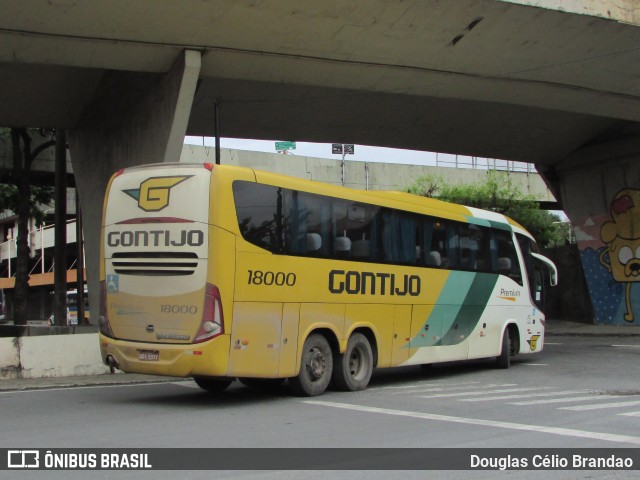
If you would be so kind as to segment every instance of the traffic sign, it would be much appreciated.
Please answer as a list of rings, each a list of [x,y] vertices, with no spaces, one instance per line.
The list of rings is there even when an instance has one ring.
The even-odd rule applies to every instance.
[[[354,154],[355,147],[354,144],[332,144],[332,154]]]
[[[296,150],[296,143],[291,141],[283,141],[281,142],[275,142],[275,147],[276,151]]]

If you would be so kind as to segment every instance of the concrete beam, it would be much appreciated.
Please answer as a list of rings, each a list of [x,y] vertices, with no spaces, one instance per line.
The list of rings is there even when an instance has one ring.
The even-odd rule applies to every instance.
[[[166,144],[164,162],[177,162],[180,158],[185,135],[195,94],[201,66],[201,54],[195,51],[187,50],[182,58],[173,67],[168,76],[174,79],[173,81],[180,83],[177,89],[178,97],[176,100],[171,127]]]
[[[78,124],[70,133],[70,148],[73,167],[77,182],[83,216],[90,304],[95,312],[99,303],[99,277],[100,233],[104,193],[110,177],[118,169],[139,164],[178,161],[200,69],[200,53],[195,51],[185,51],[166,75],[112,71],[104,75],[92,101],[83,113]]]

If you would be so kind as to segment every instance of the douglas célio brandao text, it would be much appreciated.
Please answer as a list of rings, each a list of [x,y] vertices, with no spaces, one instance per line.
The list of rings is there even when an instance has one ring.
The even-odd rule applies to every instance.
[[[525,469],[529,470],[538,469],[565,469],[569,470],[576,469],[634,469],[634,459],[613,454],[608,454],[604,451],[602,456],[587,456],[579,454],[538,454],[527,456],[506,455],[501,457],[495,456],[484,456],[476,454],[470,455],[470,469],[499,470],[510,470]]]

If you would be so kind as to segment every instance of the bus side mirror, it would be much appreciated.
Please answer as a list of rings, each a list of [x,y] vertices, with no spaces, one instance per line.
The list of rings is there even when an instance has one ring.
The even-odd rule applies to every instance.
[[[531,254],[533,258],[545,266],[549,271],[549,282],[551,286],[557,286],[558,282],[558,273],[557,268],[553,262],[546,257],[532,252]]]

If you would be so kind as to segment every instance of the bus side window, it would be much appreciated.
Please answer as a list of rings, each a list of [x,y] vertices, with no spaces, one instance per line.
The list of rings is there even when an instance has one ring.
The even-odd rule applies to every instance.
[[[331,225],[331,221],[330,217],[331,207],[328,200],[319,196],[302,193],[299,193],[307,210],[306,221],[306,252],[308,256],[327,257],[329,253]]]
[[[349,206],[348,201],[334,200],[332,204],[332,231],[333,239],[332,258],[348,258],[351,254],[352,241],[347,232],[347,221],[346,221],[349,211]]]
[[[446,225],[445,242],[446,256],[448,260],[447,268],[451,269],[458,269],[460,266],[460,241],[457,224],[453,222],[447,222]]]
[[[431,224],[429,221],[425,222],[425,231],[430,233],[431,240],[430,242],[429,253],[425,260],[428,267],[448,268],[448,262],[447,251],[445,247],[446,227],[443,221],[434,219]],[[429,236],[427,232],[424,236],[426,242]]]
[[[241,234],[246,241],[275,253],[283,253],[284,228],[283,220],[285,216],[284,207],[284,192],[282,188],[242,181],[237,181],[232,184],[238,222]]]
[[[397,211],[384,209],[382,213],[382,243],[384,258],[385,262],[407,265],[417,265],[416,245],[418,236],[416,219],[414,215]]]
[[[308,238],[309,211],[306,206],[305,195],[297,191],[287,190],[285,196],[288,207],[289,216],[285,216],[285,252],[290,254],[299,255],[306,255],[310,246],[315,247],[315,242],[308,241],[314,236]]]
[[[439,268],[442,264],[440,252],[433,250],[433,242],[435,223],[431,218],[424,218],[419,226],[420,230],[418,243],[420,251],[420,258],[419,263],[424,266]]]
[[[484,233],[482,228],[476,225],[470,224],[464,224],[459,226],[460,238],[460,265],[463,270],[474,271],[484,271],[486,268],[486,263],[484,257],[487,251],[483,247]]]
[[[520,267],[513,240],[511,233],[503,230],[494,230],[493,233],[495,242],[495,246],[496,250],[494,258],[496,262],[496,271],[501,274],[507,276],[517,282],[518,284],[523,285],[522,273]]]

